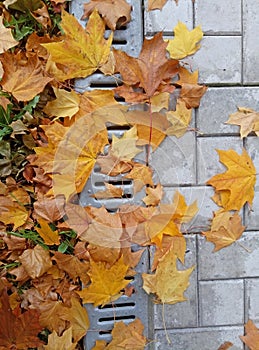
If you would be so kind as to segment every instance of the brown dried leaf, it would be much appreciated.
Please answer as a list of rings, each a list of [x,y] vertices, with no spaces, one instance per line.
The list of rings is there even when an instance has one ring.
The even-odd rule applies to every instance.
[[[258,350],[259,348],[259,331],[257,327],[255,325],[252,320],[248,320],[248,321],[245,325],[245,329],[246,335],[244,336],[240,336],[240,338],[248,347],[249,345],[250,350]]]
[[[33,278],[39,277],[49,270],[49,269],[52,265],[52,263],[50,257],[49,251],[45,249],[38,245],[36,245],[33,249],[29,249],[25,250],[21,256],[20,255],[19,260],[22,264],[22,265],[30,277]]]
[[[92,13],[94,9],[97,9],[100,14],[104,20],[108,27],[114,31],[116,28],[126,24],[126,23],[130,22],[131,18],[130,14],[131,12],[131,6],[124,0],[106,0],[105,2],[102,0],[91,0],[90,2],[84,5],[84,14],[82,17],[82,19],[88,18],[91,13]]]

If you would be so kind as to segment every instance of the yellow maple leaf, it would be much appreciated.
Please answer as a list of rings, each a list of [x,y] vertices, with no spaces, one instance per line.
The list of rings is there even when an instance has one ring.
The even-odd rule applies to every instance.
[[[86,308],[82,306],[80,302],[77,298],[73,297],[72,296],[71,303],[71,314],[70,323],[72,327],[72,333],[74,342],[78,342],[86,333],[88,329],[90,324]]]
[[[221,206],[226,210],[240,210],[247,201],[251,206],[254,196],[254,187],[256,180],[256,170],[251,159],[244,148],[242,154],[240,155],[233,150],[223,151],[225,150],[217,150],[220,160],[228,169],[225,173],[215,175],[211,179],[207,181],[207,184],[212,185],[219,196]]]
[[[0,54],[17,45],[19,42],[14,39],[13,37],[11,28],[6,28],[3,23],[3,16],[0,16],[0,35],[1,39],[0,44]]]
[[[54,329],[53,333],[49,334],[48,339],[48,344],[43,346],[44,349],[47,350],[75,350],[77,345],[77,344],[72,342],[72,327],[71,327],[64,331],[65,332],[61,335],[63,336],[58,336],[58,335]]]
[[[53,188],[48,194],[64,194],[67,199],[73,194],[81,192],[94,167],[98,153],[102,152],[105,145],[108,144],[107,131],[102,125],[97,126],[91,116],[92,115],[88,115],[83,118],[81,118],[75,123],[69,127],[65,127],[61,124],[56,122],[50,125],[43,127],[48,138],[49,143],[47,147],[36,147],[35,150],[38,158],[32,163],[43,168],[45,172],[51,175],[53,179]]]
[[[137,130],[136,126],[132,127],[132,128],[125,132],[121,138],[117,138],[113,133],[112,138],[111,154],[118,158],[118,159],[126,161],[130,161],[133,158],[139,153],[141,152],[141,149],[137,148],[136,146],[136,142],[138,138],[137,134]]]
[[[41,227],[40,228],[38,227],[35,228],[44,241],[45,244],[50,245],[58,245],[60,242],[60,238],[58,234],[58,231],[53,231],[48,224],[48,222],[42,218],[38,218],[38,223],[39,223]]]
[[[152,293],[156,295],[156,302],[161,303],[174,304],[180,302],[187,300],[186,299],[183,294],[189,285],[189,278],[191,274],[194,269],[194,266],[186,270],[177,270],[176,261],[176,255],[171,249],[159,262],[155,274],[142,274],[142,276],[144,281],[143,288],[148,294]]]
[[[174,35],[175,35],[174,39],[168,40],[168,44],[167,49],[170,54],[170,57],[174,59],[181,59],[187,56],[194,54],[200,47],[199,43],[203,37],[203,33],[200,26],[198,26],[190,31],[185,24],[179,21],[177,25],[175,26],[174,31]]]
[[[54,87],[53,88],[54,94],[55,92],[56,99],[47,103],[43,110],[46,114],[50,116],[54,116],[58,118],[63,117],[70,117],[70,118],[77,113],[79,109],[80,97],[74,90],[70,91],[67,91],[63,89],[59,89]]]
[[[173,135],[179,138],[180,137],[185,133],[190,123],[192,115],[192,110],[187,108],[185,102],[181,100],[177,102],[176,109],[175,111],[168,111],[166,114],[168,120],[171,124],[171,125],[166,131],[167,135]]]
[[[242,107],[238,107],[238,111],[237,112],[230,115],[228,120],[225,124],[238,125],[240,126],[240,134],[241,138],[242,138],[246,137],[249,133],[253,131],[255,132],[258,137],[259,135],[259,112],[257,112],[252,109]]]
[[[140,191],[145,185],[148,185],[153,186],[153,178],[152,180],[153,173],[150,167],[140,163],[134,163],[133,167],[130,172],[125,175],[125,178],[133,179],[134,181],[134,191],[135,193]]]
[[[241,218],[237,212],[233,214],[220,210],[214,214],[210,231],[201,233],[205,236],[207,240],[215,244],[214,252],[215,252],[225,247],[230,245],[240,238],[245,228],[242,224]]]
[[[69,14],[65,11],[62,12],[62,19],[61,26],[65,34],[63,40],[59,42],[53,43],[41,44],[47,49],[50,54],[50,62],[55,62],[63,73],[63,80],[89,76],[107,62],[110,54],[110,48],[113,37],[111,33],[108,39],[104,39],[105,25],[97,11],[95,10],[90,16],[85,31],[73,15]]]
[[[91,260],[91,265],[89,274],[92,282],[89,287],[85,288],[81,291],[77,292],[82,299],[84,303],[92,303],[96,306],[100,305],[104,306],[106,304],[116,300],[122,295],[121,290],[126,287],[129,281],[124,279],[128,270],[128,266],[124,264],[123,255],[117,262],[108,269],[107,268],[105,263],[101,262],[95,262]]]

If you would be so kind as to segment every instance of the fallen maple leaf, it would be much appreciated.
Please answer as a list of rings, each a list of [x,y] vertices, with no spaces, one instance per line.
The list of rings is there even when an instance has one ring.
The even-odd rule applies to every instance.
[[[92,218],[90,223],[86,231],[80,236],[80,240],[85,241],[98,246],[110,248],[120,248],[120,240],[123,231],[119,213],[110,213],[103,207],[99,208],[95,208],[95,211],[92,207],[92,215],[94,212],[94,217]]]
[[[252,320],[248,320],[248,321],[245,325],[245,329],[246,335],[244,336],[240,336],[240,339],[252,350],[258,350],[259,348],[259,330],[255,325]]]
[[[65,205],[65,200],[63,196],[59,196],[52,198],[44,197],[40,198],[33,204],[34,208],[34,215],[38,218],[42,218],[47,221],[51,223],[53,223],[58,220],[59,220],[64,217],[65,213],[64,207]]]
[[[121,138],[117,138],[113,133],[112,138],[111,154],[117,158],[124,161],[129,161],[142,151],[142,150],[136,147],[136,142],[138,138],[137,131],[136,127],[135,126],[125,132]]]
[[[122,294],[121,290],[126,287],[129,281],[124,279],[128,270],[128,266],[124,264],[122,256],[117,262],[108,269],[107,268],[105,263],[101,262],[96,263],[92,259],[90,262],[90,270],[89,274],[91,279],[91,283],[89,287],[85,288],[81,291],[77,292],[82,299],[84,303],[92,303],[96,306],[101,305],[103,306],[108,303],[114,301],[119,298]]]
[[[38,334],[43,328],[39,323],[39,312],[36,310],[29,310],[21,313],[19,306],[13,311],[11,310],[9,298],[6,289],[1,290],[0,305],[0,325],[1,329],[0,336],[0,350],[13,349],[24,349],[37,347],[43,345],[42,341],[38,338]]]
[[[38,227],[35,228],[43,240],[46,245],[58,245],[60,242],[60,238],[57,230],[55,231],[52,230],[48,224],[49,223],[42,218],[39,218],[38,221],[39,225],[40,223],[40,228]]]
[[[53,260],[56,261],[57,265],[58,266],[60,270],[65,271],[74,281],[78,278],[80,278],[82,282],[82,283],[87,284],[89,281],[89,262],[85,261],[80,261],[76,256],[60,253],[62,252],[55,252],[54,255]]]
[[[207,240],[215,244],[214,252],[215,252],[225,247],[230,245],[240,238],[245,228],[242,224],[241,218],[237,212],[233,214],[221,210],[213,214],[215,218],[213,218],[210,231],[201,233],[205,236]]]
[[[114,31],[116,29],[116,25],[119,27],[126,24],[126,23],[130,22],[131,18],[130,14],[131,12],[131,6],[124,0],[106,0],[105,2],[102,0],[91,0],[90,2],[84,5],[84,14],[81,19],[88,18],[90,13],[92,13],[94,9],[97,9],[100,14],[104,20],[108,27]]]
[[[125,52],[117,50],[113,50],[116,61],[116,71],[121,73],[124,85],[115,89],[115,92],[124,97],[127,102],[138,102],[148,100],[157,92],[173,92],[175,88],[170,84],[172,79],[178,72],[178,61],[168,59],[167,57],[166,48],[167,44],[162,37],[162,33],[158,33],[150,40],[145,39],[141,52],[138,58],[134,58],[126,54]],[[134,87],[143,89],[143,91],[134,91]]]
[[[143,335],[144,327],[139,318],[137,318],[132,322],[126,325],[121,321],[115,323],[112,332],[111,331],[112,337],[112,341],[103,349],[112,350],[124,349],[127,350],[144,350],[147,340]]]
[[[66,222],[70,228],[74,230],[78,235],[79,238],[86,230],[87,230],[90,219],[86,211],[82,206],[70,203],[67,203],[65,207],[66,217]]]
[[[247,201],[251,206],[254,195],[254,187],[256,180],[256,170],[251,159],[244,148],[241,155],[237,154],[234,150],[222,151],[224,150],[217,150],[220,160],[228,169],[225,173],[215,175],[211,179],[207,181],[207,184],[212,185],[219,196],[221,206],[226,210],[240,210]]]
[[[72,333],[74,342],[78,342],[86,333],[88,329],[90,324],[87,312],[85,307],[81,305],[81,304],[78,299],[77,300],[74,296],[71,300],[71,314],[70,322],[72,329]]]
[[[180,137],[185,133],[190,123],[192,115],[192,110],[187,108],[185,102],[181,100],[177,102],[176,109],[175,111],[168,111],[166,114],[167,119],[168,119],[171,124],[171,125],[166,131],[167,135],[173,135],[179,138]]]
[[[155,302],[160,303],[176,304],[174,303],[185,301],[186,299],[183,294],[189,285],[189,278],[191,274],[194,269],[194,266],[186,270],[181,271],[177,270],[176,263],[176,255],[171,249],[159,262],[155,274],[142,274],[143,279],[144,281],[143,288],[148,294],[152,293],[156,295],[156,299]]]
[[[106,190],[101,190],[96,192],[91,196],[97,199],[117,198],[121,198],[123,195],[123,191],[121,187],[117,187],[109,183],[104,183],[106,188]]]
[[[148,206],[151,205],[151,206],[155,206],[159,205],[163,195],[163,188],[160,183],[155,186],[157,187],[151,188],[153,187],[148,187],[146,188],[146,192],[147,196],[142,199],[144,203]]]
[[[125,176],[125,178],[132,179],[134,180],[134,193],[136,193],[140,191],[145,185],[147,185],[154,186],[152,177],[153,175],[151,168],[143,164],[139,163],[134,163],[133,167],[130,172],[128,172]]]
[[[17,45],[19,42],[14,39],[13,37],[11,28],[6,28],[3,23],[3,16],[0,16],[0,35],[1,39],[0,44],[0,54]]]
[[[32,249],[28,249],[24,251],[22,255],[20,255],[19,260],[22,264],[22,265],[30,277],[33,278],[39,277],[49,270],[48,269],[52,266],[52,263],[50,257],[49,251],[45,249],[38,245],[37,245]]]
[[[63,89],[60,89],[53,87],[53,90],[55,94],[56,98],[56,99],[47,103],[43,110],[46,114],[50,116],[54,116],[58,118],[63,117],[70,117],[70,118],[77,113],[79,109],[80,97],[74,90],[70,91],[67,91]]]
[[[43,91],[44,88],[52,79],[48,77],[44,76],[43,68],[39,60],[36,55],[29,57],[25,63],[23,59],[20,54],[15,55],[5,51],[1,58],[2,66],[3,64],[4,73],[3,77],[0,83],[3,89],[4,90],[10,93],[19,101],[29,101],[33,99],[36,95]]]
[[[174,59],[181,59],[193,54],[200,48],[199,42],[200,42],[203,36],[203,33],[200,26],[195,27],[193,30],[189,31],[186,25],[182,22],[178,20],[178,24],[174,28],[174,39],[168,40],[168,44],[167,49],[170,54],[170,57]]]
[[[225,342],[216,350],[227,350],[233,346],[233,343],[229,342]]]
[[[148,0],[148,11],[155,10],[155,9],[159,9],[161,10],[165,4],[166,4],[168,0]]]
[[[108,39],[104,39],[105,25],[96,10],[90,16],[85,31],[73,15],[69,14],[65,11],[62,12],[62,19],[61,26],[65,34],[62,42],[42,44],[48,51],[51,55],[49,61],[53,63],[58,64],[63,73],[63,80],[81,77],[86,77],[102,67],[108,60],[110,53],[110,48],[112,41],[113,35],[111,34]]]
[[[75,350],[77,344],[72,342],[72,327],[71,327],[64,331],[65,332],[61,335],[63,336],[58,336],[58,335],[54,329],[53,333],[49,334],[48,339],[48,344],[43,347],[46,350]]]
[[[258,137],[259,135],[259,112],[257,112],[252,109],[242,107],[238,107],[238,112],[231,114],[226,124],[237,125],[241,126],[240,127],[240,134],[241,138],[242,138],[246,137],[249,133],[254,132],[255,132]]]

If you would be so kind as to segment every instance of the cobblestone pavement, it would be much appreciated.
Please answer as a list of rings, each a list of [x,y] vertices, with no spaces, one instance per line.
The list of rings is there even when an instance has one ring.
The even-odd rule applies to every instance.
[[[141,13],[141,0],[128,0],[133,6],[134,11],[132,28],[126,34],[129,45],[125,47],[126,51],[137,56],[141,46],[140,39],[142,28],[146,37],[150,36],[159,31],[164,31],[164,38],[172,38],[173,34],[172,30],[179,20],[185,23],[190,29],[200,24],[205,35],[200,49],[193,57],[186,60],[194,70],[199,68],[200,82],[210,86],[202,101],[200,107],[194,114],[193,127],[199,129],[199,133],[189,132],[179,139],[168,137],[152,158],[152,165],[156,171],[165,191],[165,201],[171,200],[176,189],[186,196],[187,203],[198,200],[199,213],[191,224],[193,231],[206,230],[213,213],[218,208],[211,199],[214,190],[206,185],[206,181],[212,176],[226,169],[219,161],[216,149],[227,150],[231,148],[240,153],[243,146],[247,149],[257,169],[259,169],[259,138],[251,136],[242,141],[239,136],[238,127],[224,124],[230,114],[236,111],[237,106],[249,107],[259,110],[259,0],[195,0],[179,0],[178,5],[172,0],[168,0],[162,11],[147,12],[144,8],[143,20],[144,26],[139,28]],[[197,266],[191,277],[190,286],[186,293],[188,301],[174,305],[165,305],[165,323],[172,343],[168,344],[165,333],[161,305],[155,305],[152,325],[154,341],[152,346],[158,350],[217,350],[222,343],[229,341],[235,345],[230,350],[242,350],[246,349],[238,337],[244,333],[244,323],[251,318],[259,327],[259,187],[258,182],[252,211],[245,208],[241,213],[246,231],[238,242],[213,254],[213,245],[197,234],[188,235],[188,247],[185,267]],[[80,19],[83,1],[72,0],[72,10]],[[86,89],[89,81],[78,83]],[[143,0],[146,8],[147,0]],[[98,82],[98,74],[94,77]]]
[[[168,139],[159,151],[178,161],[171,169],[161,156],[154,160],[154,165],[161,173],[160,180],[166,188],[166,199],[171,199],[176,186],[189,202],[198,198],[199,212],[191,227],[206,227],[216,206],[210,198],[214,190],[204,184],[209,178],[225,169],[219,162],[215,149],[233,149],[240,153],[243,146],[247,149],[257,169],[259,169],[259,138],[250,136],[243,142],[238,135],[238,127],[224,124],[230,114],[235,112],[237,106],[245,106],[259,110],[259,42],[258,38],[259,26],[259,2],[252,0],[196,0],[194,4],[187,0],[179,0],[178,6],[169,0],[162,11],[145,12],[144,19],[145,36],[150,36],[156,32],[163,30],[166,37],[172,37],[172,29],[180,19],[190,29],[200,24],[205,35],[200,49],[189,62],[193,69],[199,69],[201,82],[210,86],[202,101],[200,107],[196,112],[194,125],[202,134],[188,133],[177,142],[174,138]],[[186,268],[196,264],[196,271],[192,276],[190,286],[186,292],[187,302],[165,306],[165,321],[172,344],[167,344],[162,317],[162,307],[156,304],[154,315],[156,349],[191,350],[217,350],[220,345],[226,341],[230,341],[235,345],[230,349],[237,350],[245,349],[238,336],[244,333],[244,324],[250,318],[259,326],[259,187],[257,183],[255,198],[252,212],[246,207],[242,213],[246,231],[238,242],[213,254],[213,245],[198,235],[191,235],[188,240],[188,248]]]

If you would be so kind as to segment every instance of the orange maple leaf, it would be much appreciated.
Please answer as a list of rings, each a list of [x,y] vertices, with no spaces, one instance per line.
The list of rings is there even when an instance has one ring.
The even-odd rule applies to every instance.
[[[126,102],[133,102],[149,100],[156,92],[165,92],[163,91],[173,92],[175,88],[170,84],[171,80],[178,72],[178,61],[167,58],[166,48],[167,44],[162,37],[162,33],[158,33],[150,40],[145,39],[141,52],[138,58],[134,58],[126,54],[125,52],[117,50],[113,50],[116,61],[116,71],[122,75],[124,85],[115,89],[116,93],[125,98]],[[132,88],[142,88],[142,91],[135,90]]]
[[[240,339],[252,350],[258,350],[259,348],[259,330],[255,325],[252,320],[248,320],[248,321],[245,326],[246,335],[244,336],[240,336]]]

